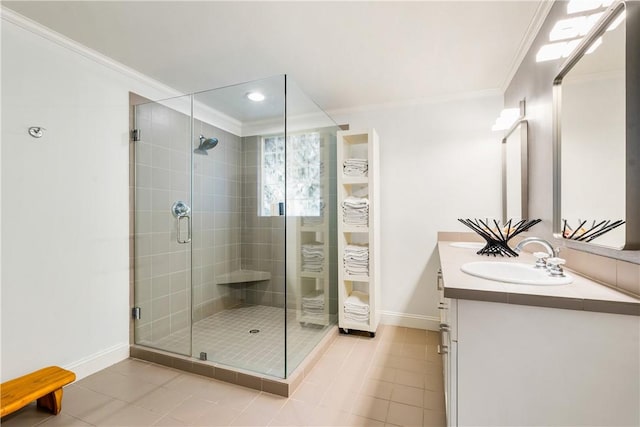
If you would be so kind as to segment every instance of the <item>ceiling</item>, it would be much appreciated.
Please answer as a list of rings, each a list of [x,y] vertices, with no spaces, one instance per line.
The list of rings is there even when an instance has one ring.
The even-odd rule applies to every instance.
[[[382,104],[398,103],[505,88],[548,9],[543,1],[479,1],[367,2],[363,1],[299,2],[130,1],[2,1],[3,5],[76,41],[182,92],[190,93],[286,73],[324,110],[335,110]]]

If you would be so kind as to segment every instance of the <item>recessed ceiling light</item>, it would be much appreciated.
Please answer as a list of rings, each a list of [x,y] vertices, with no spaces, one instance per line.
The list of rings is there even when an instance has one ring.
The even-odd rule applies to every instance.
[[[265,97],[262,93],[258,92],[250,92],[245,96],[250,100],[256,102],[264,101]]]

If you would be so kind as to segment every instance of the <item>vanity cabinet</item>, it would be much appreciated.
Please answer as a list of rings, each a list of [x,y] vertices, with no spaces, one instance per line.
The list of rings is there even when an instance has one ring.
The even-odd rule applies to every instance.
[[[640,318],[635,316],[560,309],[459,299],[446,300],[448,315],[450,346],[444,356],[446,364],[447,421],[449,426],[580,425],[640,425]]]
[[[439,303],[438,307],[440,314],[440,343],[437,349],[443,360],[443,368],[446,416],[448,427],[457,425],[457,348],[457,300],[444,297],[443,279],[441,270],[439,270],[437,276],[437,287],[439,295]]]

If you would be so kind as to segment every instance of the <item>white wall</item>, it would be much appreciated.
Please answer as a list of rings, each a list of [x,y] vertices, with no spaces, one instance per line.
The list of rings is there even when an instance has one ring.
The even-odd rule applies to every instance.
[[[2,33],[2,311],[2,346],[1,377],[3,381],[47,365],[58,365],[74,369],[80,378],[128,356],[129,327],[128,188],[128,94],[130,90],[154,99],[166,97],[167,93],[79,54],[41,36],[33,25],[3,10]],[[26,134],[29,126],[43,126],[46,130],[43,138],[35,139]]]
[[[380,136],[381,226],[382,296],[383,323],[392,323],[420,327],[437,327],[438,315],[435,282],[439,261],[437,250],[437,231],[471,231],[458,222],[456,218],[501,217],[501,135],[489,130],[502,108],[502,95],[491,92],[435,102],[348,112],[329,112],[338,124],[348,123],[351,130],[364,130],[374,126]]]

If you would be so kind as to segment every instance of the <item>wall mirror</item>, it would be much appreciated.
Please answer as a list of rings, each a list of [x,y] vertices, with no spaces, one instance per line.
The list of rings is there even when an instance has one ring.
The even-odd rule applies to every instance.
[[[609,8],[564,64],[554,82],[554,141],[555,145],[554,186],[554,231],[557,237],[576,242],[593,244],[619,249],[640,249],[640,162],[638,114],[639,85],[637,81],[638,69],[637,46],[640,35],[637,24],[640,10],[639,5],[630,7],[621,0]]]
[[[524,117],[524,100],[520,104],[521,116],[507,132],[505,136],[502,140],[502,209],[503,223],[505,223],[510,219],[518,220],[523,219],[528,219],[528,147],[527,141],[528,129],[528,124]]]

